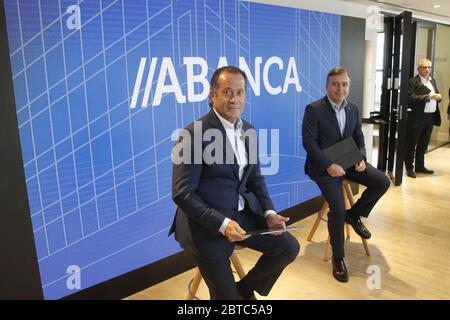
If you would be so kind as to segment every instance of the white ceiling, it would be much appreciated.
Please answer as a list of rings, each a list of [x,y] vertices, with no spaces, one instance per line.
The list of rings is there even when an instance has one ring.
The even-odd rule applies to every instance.
[[[345,2],[354,3],[365,5],[378,5],[383,11],[395,13],[399,13],[406,10],[412,12],[415,18],[437,22],[450,25],[450,0],[378,0],[340,0]],[[439,4],[441,8],[433,8],[433,5],[436,5]]]

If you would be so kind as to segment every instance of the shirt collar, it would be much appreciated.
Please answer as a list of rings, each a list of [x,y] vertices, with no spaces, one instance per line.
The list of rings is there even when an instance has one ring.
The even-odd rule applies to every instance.
[[[215,113],[221,122],[225,129],[239,130],[242,129],[243,125],[243,122],[241,118],[239,118],[236,124],[236,126],[232,123],[220,115],[213,107],[213,109]]]
[[[346,99],[345,98],[342,104],[341,108],[338,108],[336,102],[335,104],[327,94],[327,97],[331,105],[334,110],[342,110],[342,106],[343,108],[347,107],[348,103]]]
[[[419,76],[421,80],[422,83],[426,83],[432,79],[431,76],[428,76],[428,80],[427,80],[419,74]]]

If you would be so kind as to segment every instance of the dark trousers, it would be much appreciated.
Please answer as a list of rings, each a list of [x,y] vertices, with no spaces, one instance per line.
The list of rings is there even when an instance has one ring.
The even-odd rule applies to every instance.
[[[345,258],[344,247],[344,242],[345,206],[342,190],[342,184],[345,177],[332,177],[328,175],[324,175],[320,179],[313,180],[318,184],[323,196],[329,205],[328,223],[328,227],[333,254],[337,258]],[[356,216],[368,217],[371,210],[389,187],[390,183],[387,177],[383,173],[366,162],[366,169],[362,172],[357,172],[352,168],[346,170],[345,178],[351,181],[358,183],[367,187],[360,198],[347,213]]]
[[[432,133],[433,125],[434,114],[430,113],[425,113],[422,122],[418,124],[407,123],[407,148],[405,160],[405,166],[407,170],[419,169],[424,168],[424,155],[427,150],[430,139]]]
[[[272,235],[252,236],[245,240],[237,243],[237,245],[250,248],[263,253],[255,265],[246,275],[242,280],[247,287],[252,289],[262,295],[267,295],[286,266],[295,260],[301,247],[295,237],[287,232],[280,235]],[[222,259],[211,261],[204,261],[200,257],[196,257],[202,275],[209,289],[211,299],[218,300],[234,300],[237,296],[237,290],[228,255]],[[242,210],[238,215],[237,221],[244,230],[257,230],[262,228],[261,222],[256,219],[254,214],[246,210]]]

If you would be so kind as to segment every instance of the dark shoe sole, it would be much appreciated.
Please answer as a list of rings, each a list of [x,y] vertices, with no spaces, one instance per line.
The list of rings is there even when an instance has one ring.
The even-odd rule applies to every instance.
[[[431,174],[435,173],[433,172],[435,171],[427,172],[429,171],[424,171],[416,170],[416,173]]]

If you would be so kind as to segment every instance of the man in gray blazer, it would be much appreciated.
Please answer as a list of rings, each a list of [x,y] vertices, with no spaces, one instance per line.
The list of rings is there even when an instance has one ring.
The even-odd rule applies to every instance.
[[[235,67],[223,67],[215,71],[211,80],[210,99],[211,109],[209,113],[185,128],[173,150],[173,156],[180,156],[185,160],[173,164],[173,199],[177,206],[176,214],[170,233],[175,232],[175,238],[185,250],[193,254],[196,260],[210,292],[211,299],[254,299],[254,290],[262,295],[267,295],[285,267],[297,257],[299,250],[299,243],[293,236],[286,232],[275,235],[248,236],[246,231],[264,228],[284,227],[288,219],[276,213],[258,164],[257,155],[253,144],[246,138],[246,133],[255,130],[253,126],[240,118],[245,106],[247,79],[243,71]],[[236,244],[253,249],[263,253],[256,264],[241,281],[236,284],[230,267],[229,258]],[[204,155],[212,150],[212,143],[223,147],[212,156],[227,160],[225,162],[208,159]],[[218,135],[213,139],[201,139],[206,135]],[[186,148],[179,148],[183,143]]]

